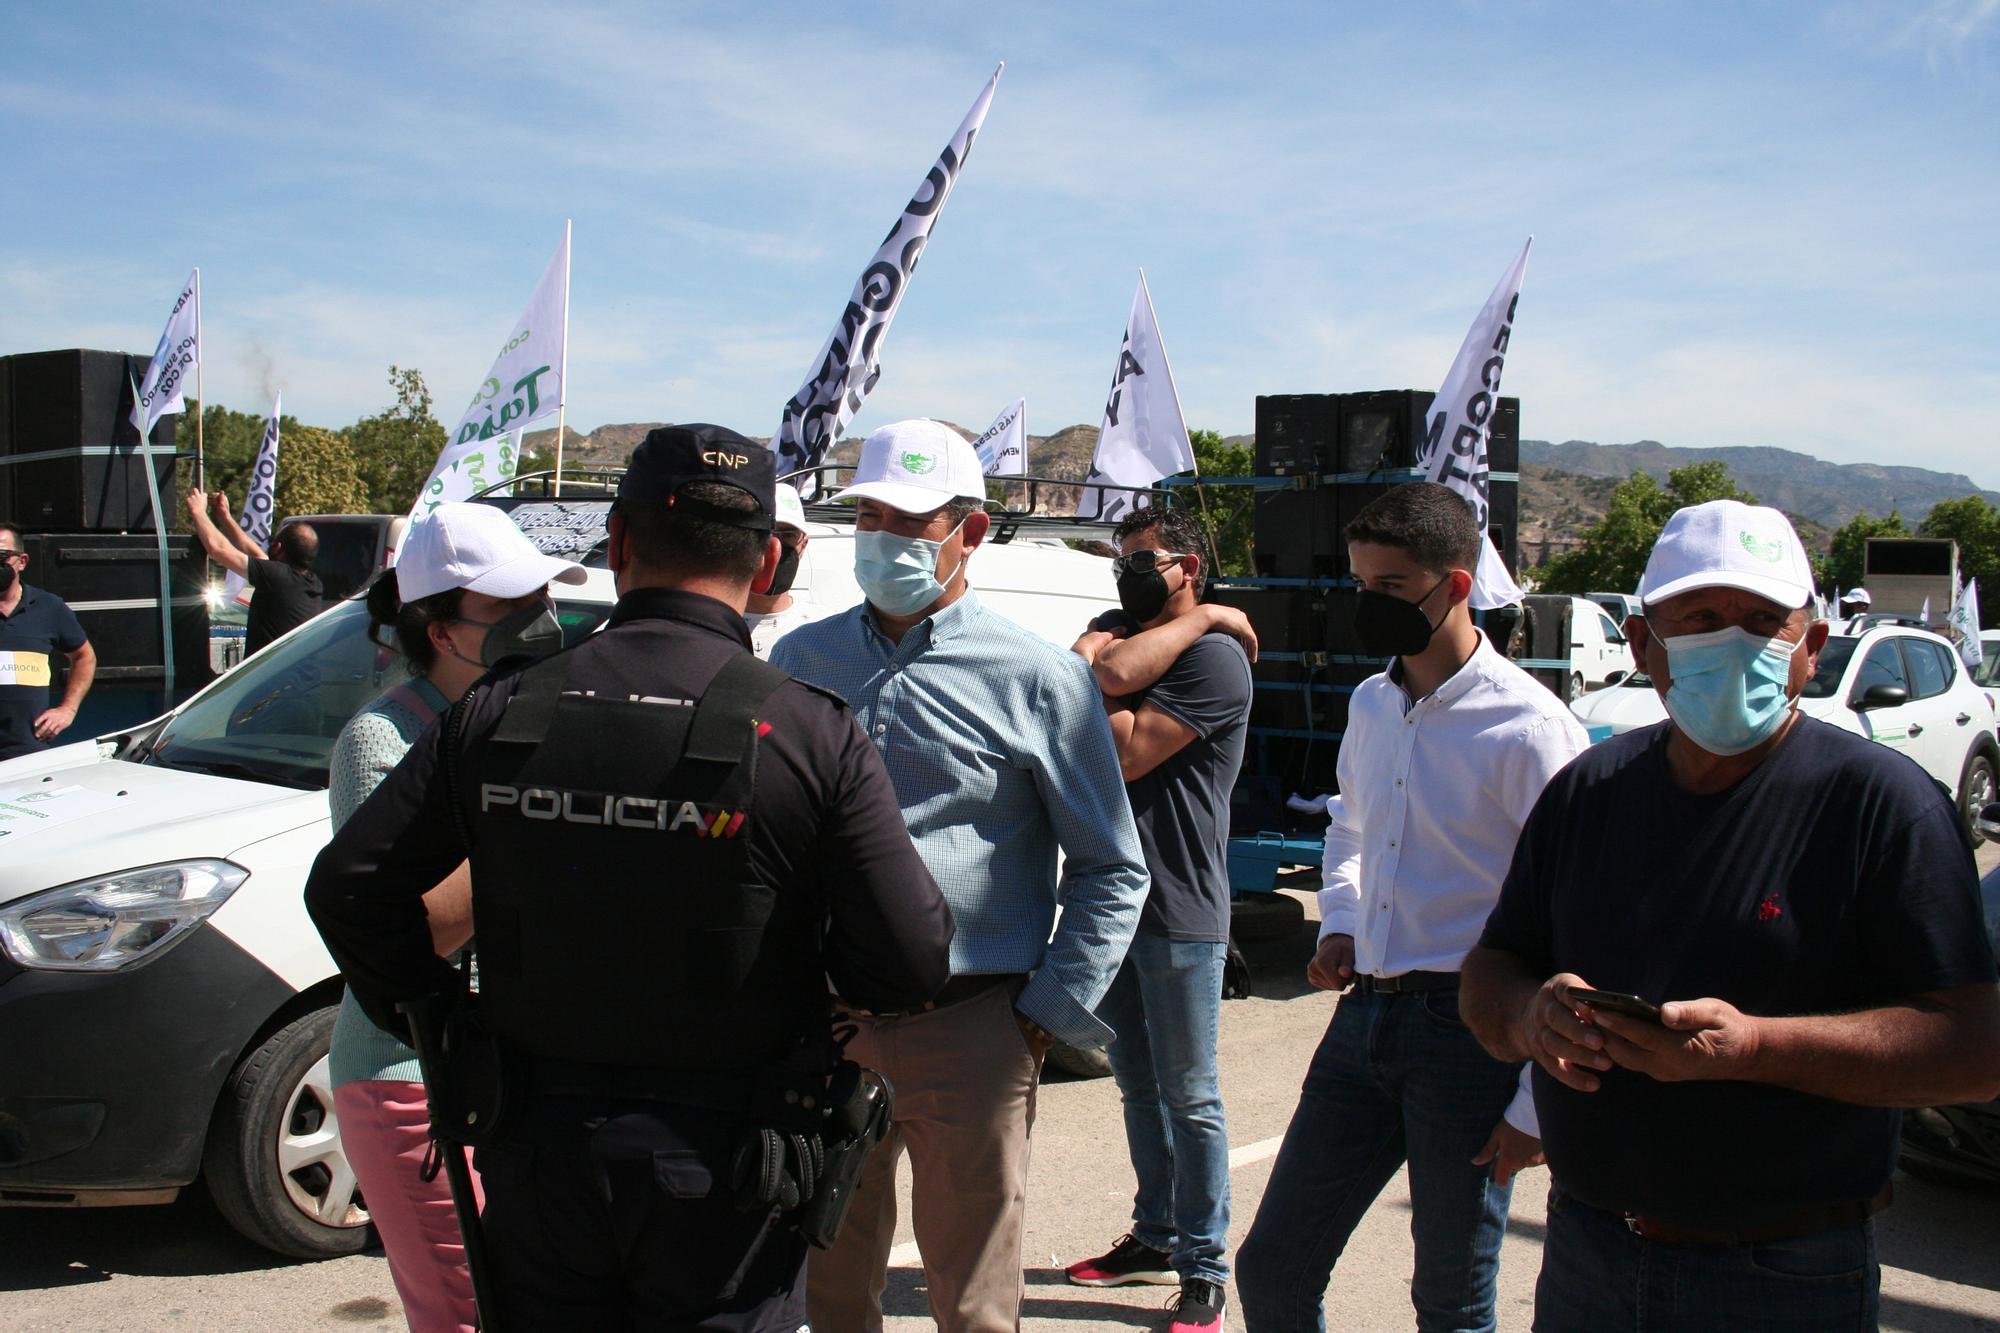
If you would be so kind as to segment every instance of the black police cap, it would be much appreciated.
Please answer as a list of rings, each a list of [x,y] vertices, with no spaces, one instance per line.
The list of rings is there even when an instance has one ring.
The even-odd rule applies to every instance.
[[[773,451],[725,427],[701,423],[654,428],[633,452],[618,490],[617,503],[664,506],[705,521],[757,531],[770,531],[774,522],[776,471]],[[734,487],[753,497],[759,507],[755,513],[730,511],[681,494],[684,487],[696,482],[712,482]]]

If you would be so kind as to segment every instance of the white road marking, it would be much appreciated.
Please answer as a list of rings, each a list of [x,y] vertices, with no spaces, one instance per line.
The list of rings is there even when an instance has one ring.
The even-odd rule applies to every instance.
[[[1231,1170],[1275,1156],[1282,1142],[1282,1136],[1266,1139],[1230,1150],[1229,1165]],[[888,1255],[887,1265],[890,1269],[918,1265],[921,1261],[919,1247],[912,1241],[895,1246]]]

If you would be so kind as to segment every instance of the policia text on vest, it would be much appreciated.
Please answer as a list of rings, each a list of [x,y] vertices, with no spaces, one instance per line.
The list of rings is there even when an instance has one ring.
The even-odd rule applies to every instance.
[[[487,678],[415,746],[319,856],[306,902],[357,1000],[376,1023],[401,1031],[398,1003],[463,990],[456,971],[432,952],[421,896],[469,856],[479,963],[478,1020],[515,1080],[502,1126],[477,1147],[498,1313],[515,1328],[628,1323],[795,1330],[803,1322],[804,1225],[819,1229],[806,1194],[838,1204],[835,1148],[867,1136],[888,1091],[859,1071],[842,1071],[829,1019],[827,979],[851,1002],[887,1012],[922,1004],[948,979],[951,915],[912,846],[882,762],[839,700],[752,662],[741,610],[751,581],[668,568],[633,548],[638,521],[613,513],[610,554],[622,596],[604,631],[526,670]],[[761,541],[771,514],[770,454],[714,427],[676,427],[648,436],[621,485],[619,508],[676,501],[675,515],[713,512],[687,484],[720,476],[696,449],[747,456],[749,477],[723,479],[754,496]],[[760,578],[776,567],[777,543],[767,541]]]

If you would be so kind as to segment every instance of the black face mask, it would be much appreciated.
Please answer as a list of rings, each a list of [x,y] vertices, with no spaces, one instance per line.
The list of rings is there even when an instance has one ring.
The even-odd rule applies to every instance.
[[[0,594],[7,592],[15,583],[18,573],[12,564],[10,560],[0,559]]]
[[[1129,572],[1117,578],[1116,586],[1122,609],[1143,625],[1162,613],[1171,595],[1163,573],[1157,569]]]
[[[781,554],[769,587],[761,595],[776,597],[789,592],[794,582],[801,556],[799,550],[788,543],[781,541]]]
[[[1353,625],[1365,655],[1372,657],[1409,657],[1421,653],[1428,645],[1437,628],[1421,605],[1450,578],[1448,573],[1414,602],[1368,588],[1360,590],[1354,608]]]

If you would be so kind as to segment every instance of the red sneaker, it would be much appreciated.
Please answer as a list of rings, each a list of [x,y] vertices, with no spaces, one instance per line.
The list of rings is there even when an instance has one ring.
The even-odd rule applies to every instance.
[[[1065,1271],[1071,1284],[1098,1287],[1107,1287],[1133,1283],[1172,1285],[1181,1280],[1170,1266],[1168,1254],[1139,1241],[1128,1232],[1105,1254],[1070,1265]]]
[[[1222,1333],[1224,1326],[1223,1313],[1226,1296],[1222,1285],[1202,1279],[1188,1279],[1181,1282],[1180,1291],[1168,1307],[1174,1312],[1168,1333]]]

